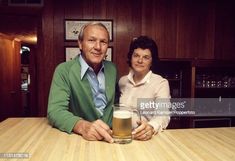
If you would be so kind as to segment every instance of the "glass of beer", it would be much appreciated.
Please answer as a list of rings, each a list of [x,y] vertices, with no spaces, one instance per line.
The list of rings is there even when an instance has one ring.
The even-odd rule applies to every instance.
[[[115,143],[124,144],[130,143],[132,140],[132,117],[134,112],[137,112],[138,114],[137,110],[134,110],[133,108],[125,106],[126,105],[115,104],[117,105],[113,105],[113,118],[112,122],[113,138]],[[138,113],[139,117],[141,116]]]

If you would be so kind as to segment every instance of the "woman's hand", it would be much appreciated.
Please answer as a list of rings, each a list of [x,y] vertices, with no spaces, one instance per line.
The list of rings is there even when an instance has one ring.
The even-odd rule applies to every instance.
[[[137,123],[139,126],[135,129],[133,130],[132,134],[134,139],[139,140],[143,140],[143,141],[151,139],[154,133],[154,128],[145,121],[137,121]]]

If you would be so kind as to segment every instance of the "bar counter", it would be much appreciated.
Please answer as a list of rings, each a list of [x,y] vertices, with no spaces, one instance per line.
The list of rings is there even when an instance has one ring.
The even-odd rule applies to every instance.
[[[181,129],[167,130],[154,136],[150,141],[132,141],[132,143],[123,145],[121,144],[111,144],[101,141],[90,141],[84,140],[81,136],[74,134],[69,134],[62,132],[48,124],[48,120],[45,118],[9,118],[0,123],[0,160],[14,160],[47,161],[158,161],[156,160],[162,161],[166,160],[173,161],[179,160],[194,161],[206,160],[211,161],[223,160],[224,161],[235,161],[235,128],[215,128],[193,129]]]

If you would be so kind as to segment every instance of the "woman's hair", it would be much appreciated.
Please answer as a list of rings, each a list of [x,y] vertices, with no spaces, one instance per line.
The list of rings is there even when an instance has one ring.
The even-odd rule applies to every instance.
[[[150,68],[151,70],[155,69],[155,68],[157,64],[159,59],[158,56],[158,48],[154,40],[146,36],[140,36],[138,37],[133,39],[130,44],[129,49],[129,51],[127,57],[127,62],[130,68],[131,66],[131,61],[134,50],[138,48],[145,49],[149,49],[151,53],[152,59],[152,66]]]
[[[107,31],[108,35],[108,40],[110,41],[109,33],[108,30],[104,24],[99,22],[94,21],[89,23],[88,23],[82,26],[79,33],[78,38],[79,41],[83,41],[84,34],[84,30],[87,28],[85,27],[92,26],[96,25],[102,27]]]

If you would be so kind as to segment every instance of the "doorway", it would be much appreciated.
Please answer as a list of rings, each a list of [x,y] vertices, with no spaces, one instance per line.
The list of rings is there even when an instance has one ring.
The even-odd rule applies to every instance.
[[[36,62],[35,64],[36,46],[38,45],[27,44],[23,43],[21,47],[21,92],[21,103],[23,111],[22,115],[25,117],[28,117],[37,116],[37,106],[36,100],[37,96],[36,85]]]

